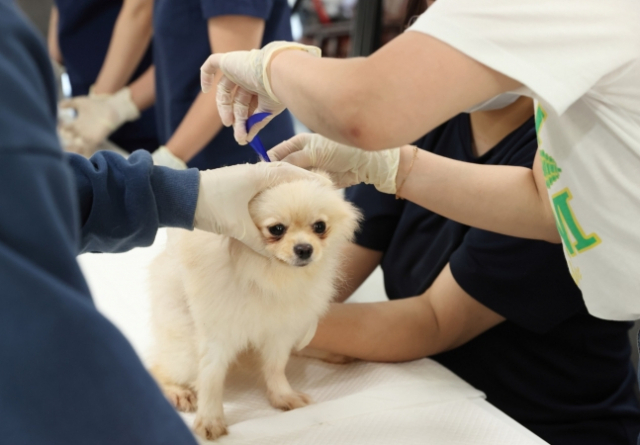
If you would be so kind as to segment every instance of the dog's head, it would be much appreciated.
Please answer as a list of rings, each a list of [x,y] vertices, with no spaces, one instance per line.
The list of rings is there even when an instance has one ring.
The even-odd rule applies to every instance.
[[[266,248],[276,258],[292,266],[305,266],[320,260],[325,252],[339,249],[352,239],[361,215],[352,204],[345,201],[341,192],[333,187],[327,180],[315,179],[296,181],[279,185],[262,192],[250,202],[250,213],[255,223],[265,238]]]

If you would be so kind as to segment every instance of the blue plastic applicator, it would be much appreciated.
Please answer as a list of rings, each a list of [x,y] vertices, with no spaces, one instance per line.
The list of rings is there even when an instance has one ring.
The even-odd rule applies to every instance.
[[[256,135],[253,139],[249,144],[255,152],[259,155],[262,160],[266,162],[270,162],[269,158],[265,149],[259,137]],[[249,132],[254,125],[262,121],[267,117],[272,114],[264,112],[262,113],[257,113],[249,117],[246,123],[246,131]]]

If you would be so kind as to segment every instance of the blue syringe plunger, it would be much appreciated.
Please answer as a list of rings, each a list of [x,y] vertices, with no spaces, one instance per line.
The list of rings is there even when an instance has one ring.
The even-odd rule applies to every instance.
[[[248,143],[253,149],[260,157],[264,162],[270,162],[269,158],[265,149],[259,137],[256,135],[253,140]],[[246,123],[246,131],[249,132],[254,125],[260,122],[270,115],[270,113],[263,112],[265,113],[257,113],[249,117]]]

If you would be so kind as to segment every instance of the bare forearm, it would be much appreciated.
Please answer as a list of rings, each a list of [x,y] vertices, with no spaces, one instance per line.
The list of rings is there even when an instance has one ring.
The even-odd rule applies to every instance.
[[[165,146],[176,156],[186,162],[192,159],[205,145],[209,143],[222,127],[222,124],[215,103],[215,95],[211,94],[206,95],[201,92],[192,105],[184,118],[170,139]]]
[[[482,65],[440,41],[421,33],[409,32],[395,39],[368,58],[341,60],[315,58],[302,51],[283,51],[273,58],[269,69],[271,85],[276,96],[309,128],[336,141],[367,150],[376,150],[395,147],[414,141],[463,110],[499,93],[517,88],[519,83]]]
[[[152,19],[153,1],[125,1],[115,25],[108,51],[97,79],[94,86],[94,93],[99,94],[112,94],[126,86],[147,49],[152,38]]]
[[[275,94],[286,107],[310,129],[333,140],[345,143],[351,142],[344,123],[352,119],[355,103],[365,93],[360,91],[361,83],[356,82],[361,66],[366,63],[365,59],[357,58],[344,60],[332,59],[319,59],[300,51],[284,51],[276,56],[271,64],[270,74],[271,84]]]
[[[459,347],[491,328],[503,322],[505,318],[477,301],[459,286],[447,264],[430,287],[420,296],[386,302],[362,304],[345,304],[333,303],[327,315],[320,322],[315,336],[310,344],[311,348],[372,361],[406,361],[432,355]]]
[[[203,149],[223,127],[217,109],[215,91],[212,95],[199,94],[166,146],[175,156],[187,162]],[[208,34],[212,52],[226,52],[238,50],[245,50],[259,47],[261,42],[265,24],[264,20],[246,16],[233,16],[229,15],[212,18],[208,20]],[[217,86],[222,74],[218,73],[214,79],[214,86]]]
[[[401,159],[397,179],[398,186],[406,178],[400,192],[400,196],[443,216],[470,226],[518,237],[546,240],[550,242],[560,242],[554,219],[545,190],[537,186],[533,171],[525,167],[480,165],[453,160],[420,150],[413,162],[414,148],[409,145],[401,148]]]
[[[151,66],[137,79],[129,85],[131,93],[131,97],[138,110],[142,111],[152,106],[155,102],[155,67]]]
[[[417,297],[388,302],[353,304],[333,303],[328,314],[320,322],[315,336],[309,347],[370,361],[391,362],[407,361],[420,358],[440,352],[447,348],[438,333],[438,324],[434,314],[430,307]]]
[[[58,28],[59,16],[58,9],[54,6],[51,11],[49,23],[48,35],[48,39],[47,39],[49,54],[51,58],[60,64],[64,63],[63,62],[63,58],[59,47],[58,36]]]

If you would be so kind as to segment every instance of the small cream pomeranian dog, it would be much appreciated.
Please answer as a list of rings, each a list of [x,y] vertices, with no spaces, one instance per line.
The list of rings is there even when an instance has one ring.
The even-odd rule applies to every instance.
[[[339,280],[342,248],[352,239],[360,218],[358,211],[342,198],[342,194],[327,182],[311,179],[278,185],[259,194],[250,204],[251,217],[264,236],[264,241],[271,258],[264,257],[235,239],[200,231],[171,230],[166,250],[155,259],[150,270],[153,345],[150,357],[151,371],[172,404],[179,410],[196,413],[194,431],[202,437],[211,440],[227,433],[223,413],[223,386],[228,367],[242,351],[251,349],[259,355],[268,398],[272,406],[285,410],[301,407],[311,403],[310,396],[292,389],[285,375],[285,368],[291,352],[305,346],[313,336],[318,321],[328,308]]]

